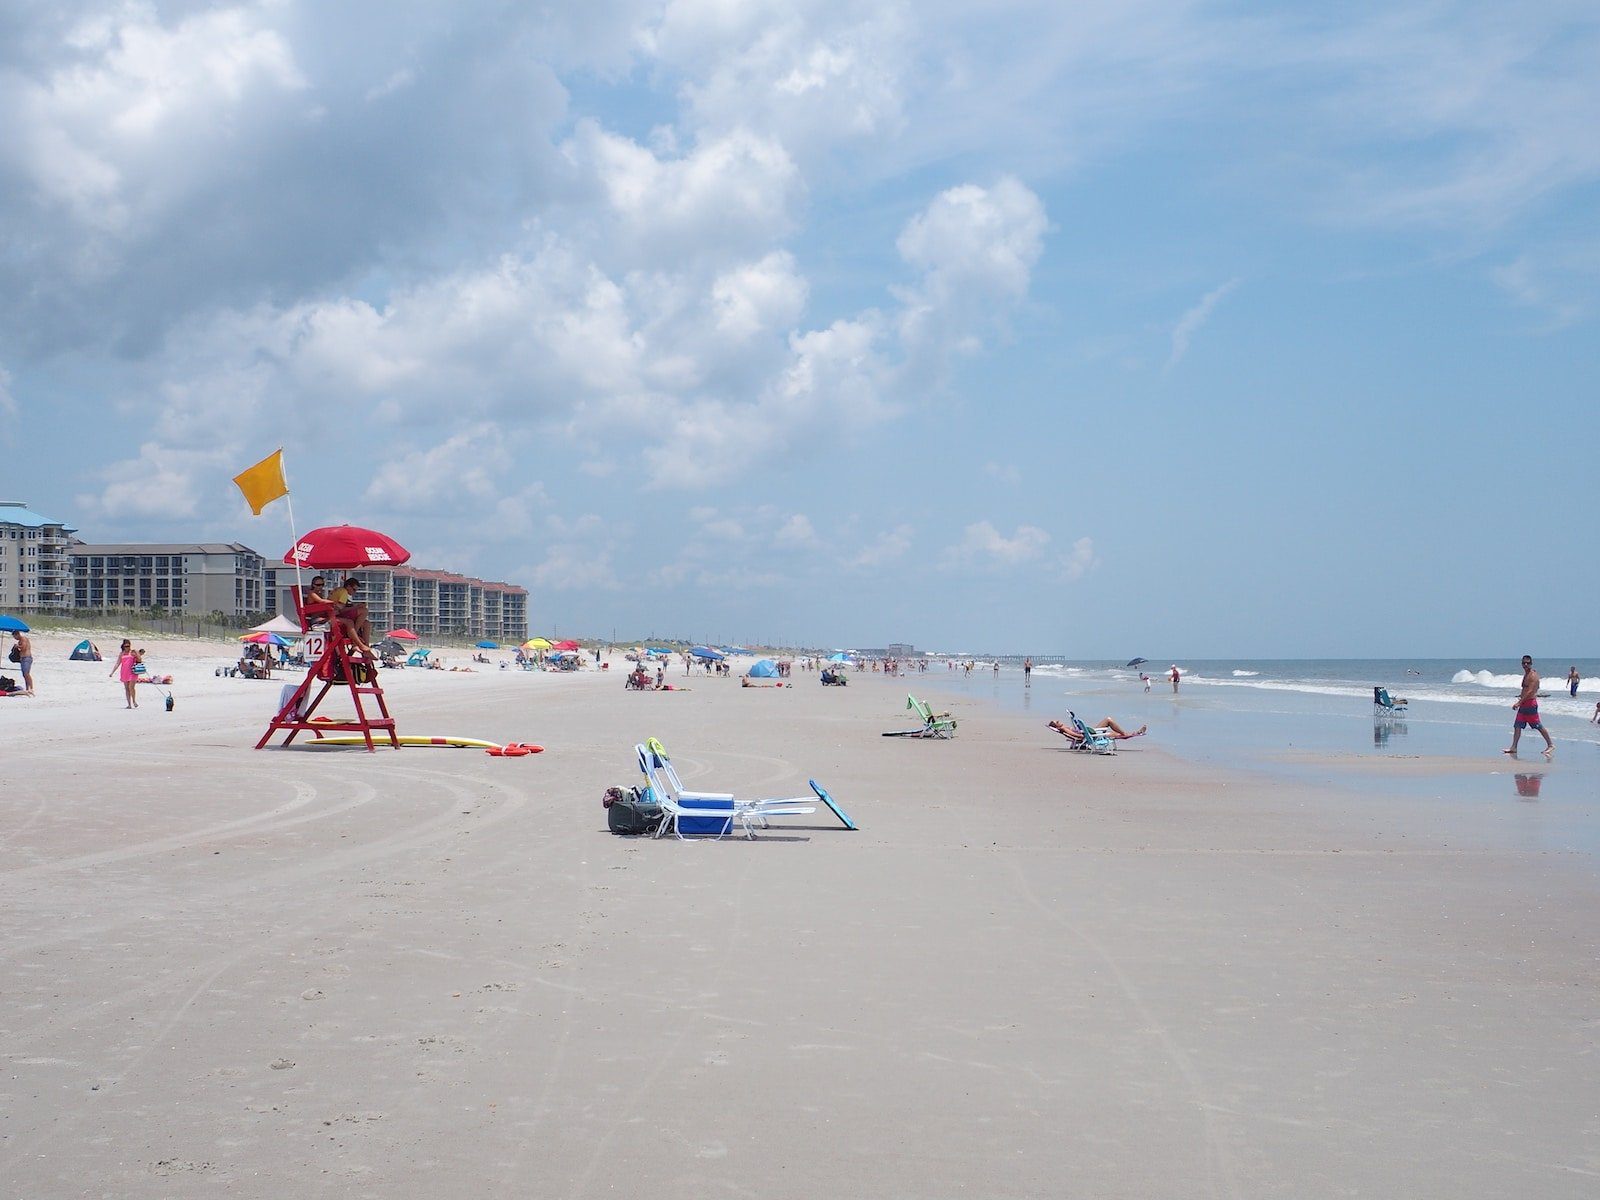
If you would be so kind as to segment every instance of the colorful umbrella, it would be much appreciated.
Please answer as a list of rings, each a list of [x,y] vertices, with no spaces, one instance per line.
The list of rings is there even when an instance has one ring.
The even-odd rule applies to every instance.
[[[406,641],[416,641],[420,640],[419,636],[408,629],[402,628],[391,630],[385,635],[389,638]]]
[[[574,651],[579,649],[579,643],[573,640],[568,639],[557,642],[553,644],[553,649],[560,651]]]
[[[357,526],[342,525],[318,528],[301,537],[283,557],[284,563],[315,569],[352,569],[375,566],[398,566],[409,560],[410,552],[385,534]]]
[[[278,634],[270,632],[257,632],[241,636],[239,640],[243,642],[255,644],[268,644],[281,647],[285,647],[290,644]]]
[[[552,648],[552,643],[543,637],[535,637],[523,643],[521,648],[525,650],[542,650]]]

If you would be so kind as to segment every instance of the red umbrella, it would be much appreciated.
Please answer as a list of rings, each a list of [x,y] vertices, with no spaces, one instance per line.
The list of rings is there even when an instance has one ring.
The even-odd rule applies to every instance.
[[[571,640],[563,640],[554,643],[552,649],[556,651],[573,651],[580,648],[578,642]]]
[[[342,525],[318,528],[301,537],[283,558],[284,563],[317,569],[352,569],[375,566],[397,566],[409,560],[409,551],[385,534],[355,526]]]
[[[413,641],[420,640],[419,636],[408,629],[400,628],[388,632],[386,636],[392,638],[399,640]]]

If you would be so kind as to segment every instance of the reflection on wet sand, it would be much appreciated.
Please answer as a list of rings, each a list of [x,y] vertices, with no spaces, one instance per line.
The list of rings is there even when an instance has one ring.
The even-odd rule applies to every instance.
[[[1517,795],[1521,800],[1535,801],[1539,799],[1542,783],[1544,776],[1542,772],[1518,772],[1514,776]]]
[[[1374,719],[1373,730],[1373,743],[1375,748],[1382,748],[1387,746],[1391,738],[1397,734],[1403,736],[1408,732],[1406,721],[1390,718]]]

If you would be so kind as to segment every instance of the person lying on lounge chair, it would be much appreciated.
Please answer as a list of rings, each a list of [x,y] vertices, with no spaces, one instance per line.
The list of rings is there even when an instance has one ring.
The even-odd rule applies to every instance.
[[[1142,726],[1137,731],[1127,732],[1112,718],[1107,716],[1092,727],[1095,731],[1115,740],[1127,740],[1146,734],[1148,726]],[[1057,720],[1049,722],[1050,727],[1075,745],[1082,741],[1082,736],[1071,725]]]

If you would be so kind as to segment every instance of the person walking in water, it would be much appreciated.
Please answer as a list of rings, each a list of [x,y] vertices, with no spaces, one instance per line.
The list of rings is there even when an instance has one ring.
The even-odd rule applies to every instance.
[[[1540,685],[1540,677],[1533,667],[1531,656],[1524,655],[1522,659],[1523,675],[1521,691],[1514,706],[1516,713],[1514,724],[1512,745],[1503,752],[1516,757],[1519,743],[1524,728],[1536,729],[1546,742],[1546,748],[1542,753],[1548,758],[1553,755],[1553,741],[1541,722],[1538,705],[1538,689]]]
[[[1575,665],[1570,668],[1567,679],[1570,694],[1574,699],[1577,695],[1581,677]]]
[[[1031,673],[1033,664],[1030,656],[1025,659],[1023,670],[1024,669],[1025,687],[1031,686]]]
[[[1181,675],[1178,667],[1174,664],[1171,668],[1169,677],[1174,695],[1178,693]]]

